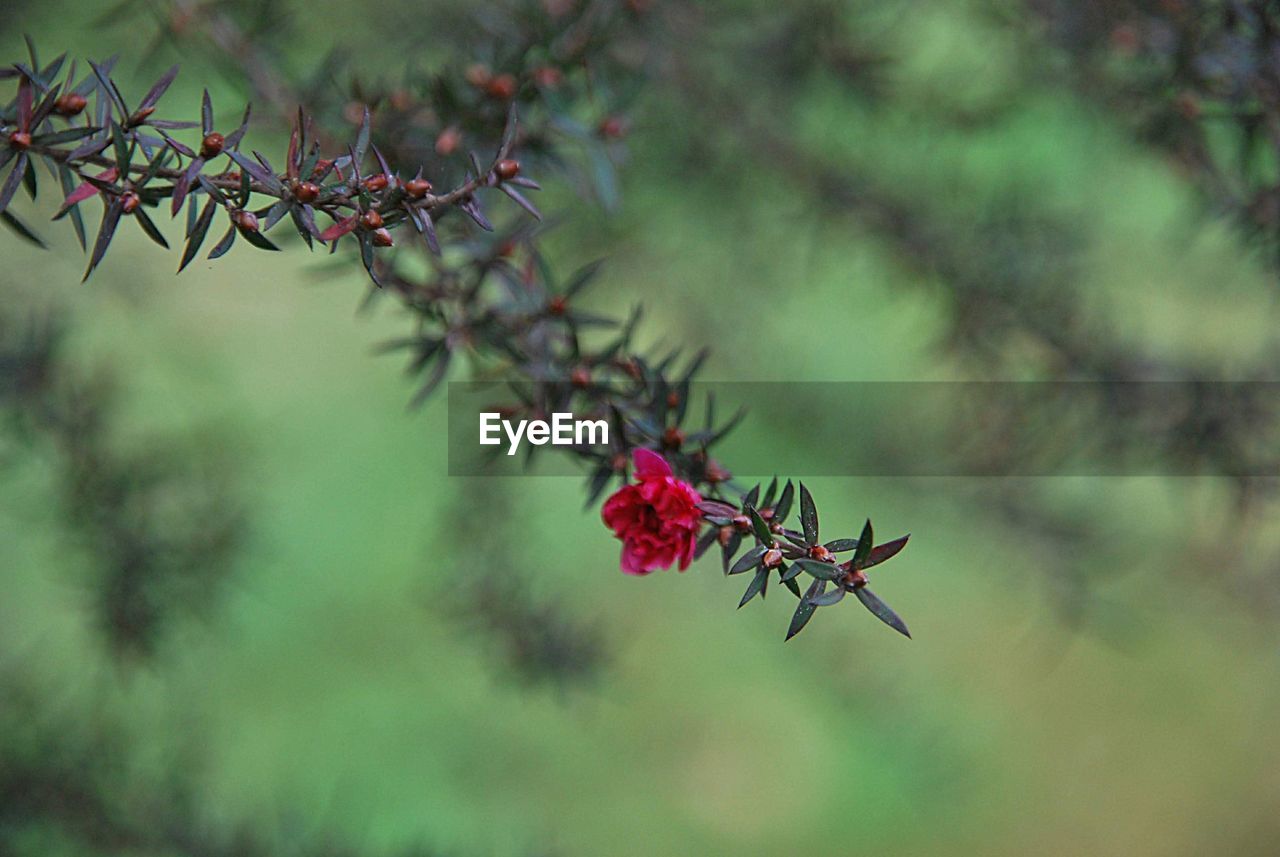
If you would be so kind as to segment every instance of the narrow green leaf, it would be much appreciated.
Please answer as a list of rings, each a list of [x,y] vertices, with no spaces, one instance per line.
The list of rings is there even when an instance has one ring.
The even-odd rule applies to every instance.
[[[178,271],[181,272],[195,257],[200,250],[218,206],[214,199],[209,198],[205,204],[189,235]],[[194,211],[194,201],[190,210]]]
[[[105,207],[103,216],[91,255],[90,262],[82,281],[86,281],[104,257],[118,225],[122,212],[122,204],[119,197],[113,197]]]
[[[794,498],[794,486],[790,479],[788,480],[783,490],[775,509],[774,521],[783,524],[790,513]]]
[[[838,579],[845,573],[834,564],[806,558],[794,559],[795,564],[801,566],[805,572],[820,580],[833,581]]]
[[[207,259],[214,260],[219,258],[227,253],[233,245],[238,231],[234,225],[231,225],[225,235],[211,251]]]
[[[905,623],[893,610],[886,605],[866,587],[862,587],[855,590],[855,594],[867,609],[880,620],[910,639],[911,635]]]
[[[746,510],[751,521],[752,527],[757,539],[765,545],[772,547],[775,543],[773,536],[767,524],[753,506],[747,505]]]
[[[133,213],[133,215],[146,235],[153,241],[165,249],[169,249],[169,245],[154,223],[140,206]]]
[[[23,239],[42,249],[47,249],[47,247],[41,239],[24,223],[15,215],[11,211],[0,211],[0,220],[8,227]]]
[[[871,521],[867,519],[859,539],[853,558],[853,567],[859,569],[863,568],[865,563],[870,556],[874,543],[874,535]]]
[[[802,481],[799,486],[800,496],[800,511],[802,527],[806,541],[810,544],[817,544],[819,535],[819,527],[817,511],[812,496]]]
[[[756,573],[746,590],[738,606],[739,609],[757,595],[761,593],[769,577],[769,570],[761,568]]]
[[[821,595],[825,591],[826,583],[821,580],[815,580],[808,588],[800,600],[791,620],[785,640],[789,640],[801,631],[807,624],[818,608],[812,604],[812,599]]]
[[[758,545],[753,547],[735,562],[728,572],[730,575],[742,573],[759,564],[760,559],[767,548],[761,545]]]
[[[816,607],[830,606],[835,604],[842,600],[846,593],[846,590],[842,588],[837,588],[829,592],[819,595],[812,599],[811,603]]]

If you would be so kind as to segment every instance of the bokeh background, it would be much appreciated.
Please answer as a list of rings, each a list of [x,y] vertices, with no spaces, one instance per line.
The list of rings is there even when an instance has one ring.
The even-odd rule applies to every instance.
[[[1213,476],[1010,479],[808,478],[829,526],[914,536],[876,588],[912,625],[908,642],[854,608],[826,611],[796,640],[781,642],[792,600],[781,592],[735,612],[737,592],[710,557],[686,572],[631,579],[617,572],[617,547],[571,477],[468,479],[446,476],[444,398],[409,412],[412,383],[371,346],[403,329],[390,304],[356,314],[368,286],[358,266],[332,267],[295,244],[279,255],[237,251],[183,273],[136,230],[126,230],[89,284],[70,230],[47,227],[48,253],[0,233],[0,289],[9,344],[52,313],[63,324],[59,370],[89,388],[111,378],[97,456],[126,483],[154,465],[181,474],[147,493],[139,514],[189,533],[232,532],[149,595],[166,615],[154,629],[122,617],[100,524],[68,494],[67,439],[15,426],[0,445],[0,854],[45,854],[249,853],[518,855],[893,854],[1270,854],[1280,836],[1275,524],[1258,486]],[[593,304],[620,313],[639,299],[665,339],[713,345],[709,377],[738,381],[1024,379],[1072,377],[1080,368],[1045,344],[1070,341],[1075,355],[1146,366],[1158,377],[1269,377],[1280,285],[1265,250],[1206,202],[1185,168],[1136,130],[1041,4],[978,2],[800,3],[794,8],[747,1],[677,5],[659,71],[633,111],[616,209],[607,215],[548,177],[543,206],[566,215],[549,240],[563,266],[610,258]],[[466,4],[297,2],[270,42],[300,70],[340,43],[372,77],[452,58]],[[98,24],[98,3],[7,3],[0,46],[16,60],[29,32],[46,53],[124,54],[118,73],[136,91],[176,58],[170,47],[145,57],[141,23]],[[206,83],[222,105],[243,103],[245,84],[192,54],[166,103],[195,107]],[[819,402],[793,419],[746,428],[746,442],[763,446],[805,442],[823,412]],[[830,443],[859,444],[887,432],[870,413],[863,424],[831,426]],[[1128,43],[1104,38],[1090,61],[1102,81]],[[151,827],[176,831],[163,851],[139,844]],[[23,210],[52,214],[54,198]]]

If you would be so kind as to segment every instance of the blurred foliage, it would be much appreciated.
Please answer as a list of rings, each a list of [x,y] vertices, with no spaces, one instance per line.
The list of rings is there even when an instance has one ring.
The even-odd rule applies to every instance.
[[[272,854],[306,843],[354,843],[359,853],[393,854],[420,845],[455,854],[782,854],[1271,853],[1280,780],[1268,714],[1280,700],[1274,639],[1279,543],[1267,478],[1132,478],[812,480],[831,508],[822,520],[856,530],[855,509],[876,508],[882,531],[915,533],[884,595],[913,604],[910,644],[868,623],[818,623],[786,646],[732,615],[715,562],[635,581],[616,572],[613,542],[593,514],[564,521],[581,500],[576,479],[494,482],[500,501],[445,477],[438,410],[402,417],[406,389],[366,352],[400,320],[380,309],[351,325],[358,276],[319,285],[290,258],[193,268],[187,281],[152,272],[141,236],[127,236],[90,291],[72,287],[81,272],[4,237],[1,282],[15,308],[58,297],[77,351],[111,361],[126,393],[117,421],[135,438],[204,424],[252,441],[242,455],[252,527],[214,617],[197,626],[178,615],[144,670],[119,673],[104,656],[88,599],[66,583],[84,568],[34,452],[15,453],[30,478],[5,482],[0,548],[8,585],[0,606],[0,781],[74,771],[70,818],[6,800],[4,847],[18,855],[146,850],[76,828],[105,799],[112,818],[152,818],[147,796],[192,795],[175,815],[195,831],[241,831]],[[590,300],[613,311],[644,295],[669,339],[736,343],[710,358],[712,376],[758,380],[1044,378],[1268,379],[1275,352],[1276,284],[1268,256],[1133,124],[1150,95],[1113,100],[1125,64],[1081,85],[1078,60],[1028,3],[770,3],[654,4],[667,32],[656,85],[636,102],[617,214],[571,219],[547,241],[569,267],[610,252],[610,280]],[[279,45],[285,60],[310,69],[339,41],[377,78],[394,79],[410,54],[428,66],[452,52],[475,7],[385,1],[361,9],[323,0],[290,10],[295,33]],[[605,654],[569,694],[520,680],[518,623],[442,585],[460,574],[491,584],[507,569],[589,650]],[[740,444],[864,444],[893,433],[871,413],[854,425],[810,419],[744,424]],[[18,29],[83,53],[132,32],[91,30],[74,4],[51,2],[4,31],[5,50],[19,51]],[[198,100],[199,61],[186,65],[172,97]],[[784,624],[793,605],[771,598],[761,607]],[[736,307],[767,306],[746,328]],[[153,852],[202,853],[174,839]]]

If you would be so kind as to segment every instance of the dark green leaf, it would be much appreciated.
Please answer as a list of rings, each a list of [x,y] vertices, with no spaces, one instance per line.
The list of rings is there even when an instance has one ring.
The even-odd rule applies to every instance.
[[[842,600],[847,591],[842,588],[836,588],[829,592],[817,596],[810,601],[816,607],[830,606],[835,604]]]
[[[769,569],[760,568],[756,573],[746,590],[738,606],[739,609],[757,595],[761,593],[769,577]]]
[[[233,245],[238,232],[235,226],[231,225],[224,236],[211,251],[207,259],[214,260],[219,258],[227,253]]]
[[[23,239],[43,249],[47,249],[42,240],[24,223],[15,215],[11,211],[0,211],[0,221],[1,221]]]
[[[148,215],[145,212],[141,206],[132,213],[147,236],[165,249],[169,249],[167,242]]]
[[[812,497],[805,485],[801,482],[799,486],[800,496],[800,512],[802,527],[806,541],[810,544],[817,544],[819,536],[819,527],[817,511]]]
[[[753,547],[739,558],[729,570],[728,574],[732,575],[744,572],[760,563],[760,559],[767,548],[761,544]]]
[[[817,608],[812,603],[812,599],[821,595],[825,591],[826,583],[821,580],[815,580],[808,588],[800,600],[791,620],[785,640],[789,640],[801,631],[810,620]]]
[[[214,199],[209,198],[205,204],[189,235],[178,271],[180,272],[195,258],[201,247],[218,206]],[[194,209],[194,200],[192,204]]]
[[[103,216],[91,255],[90,262],[82,281],[86,281],[103,258],[113,237],[122,213],[122,204],[119,197],[113,197],[105,207]]]
[[[880,620],[908,638],[911,636],[907,626],[899,616],[868,589],[864,586],[855,590],[855,594],[867,609]]]
[[[768,546],[773,546],[775,542],[773,536],[767,524],[753,506],[747,506],[746,510],[751,521],[753,530],[757,538],[764,544]]]
[[[780,524],[785,524],[785,520],[790,513],[794,498],[794,485],[789,479],[783,490],[775,509],[774,521]]]
[[[28,161],[28,156],[26,152],[22,152],[18,156],[10,173],[0,190],[0,211],[6,210],[24,177]]]
[[[794,559],[795,564],[801,566],[805,572],[818,579],[822,580],[833,581],[838,579],[844,575],[844,571],[833,564],[805,558]]]
[[[866,561],[870,555],[874,544],[874,535],[871,521],[867,519],[858,542],[853,559],[853,567],[857,569],[863,568]]]

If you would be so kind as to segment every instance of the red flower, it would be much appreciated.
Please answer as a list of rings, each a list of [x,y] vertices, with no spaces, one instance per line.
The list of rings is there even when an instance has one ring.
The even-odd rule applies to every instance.
[[[623,486],[605,502],[601,512],[604,522],[623,543],[620,568],[626,574],[643,575],[659,568],[668,568],[678,559],[681,572],[687,568],[692,559],[702,517],[697,505],[702,499],[692,485],[675,478],[668,463],[655,452],[639,448],[632,452],[637,483]]]

